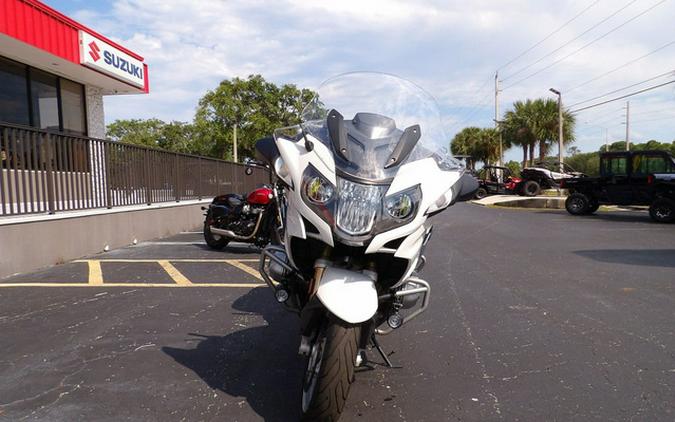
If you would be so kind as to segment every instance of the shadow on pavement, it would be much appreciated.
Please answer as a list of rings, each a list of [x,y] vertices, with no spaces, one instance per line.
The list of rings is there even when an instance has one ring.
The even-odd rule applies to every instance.
[[[588,250],[574,251],[574,253],[580,256],[602,262],[613,263],[619,263],[633,265],[658,267],[675,268],[675,250],[671,249],[612,249],[604,249],[600,250]]]
[[[615,211],[608,211],[606,212],[597,212],[591,215],[585,216],[576,216],[576,218],[581,218],[620,222],[637,223],[658,224],[651,220],[647,212],[631,211],[627,212]],[[667,227],[667,224],[662,226]]]
[[[235,245],[229,245],[225,247],[220,251],[233,254],[260,254],[261,249],[253,245],[241,244]],[[199,243],[195,243],[194,245],[204,250],[209,251],[215,251],[214,249],[205,244]]]
[[[192,370],[212,388],[217,389],[233,397],[244,397],[252,409],[267,421],[296,421],[300,419],[301,380],[305,362],[297,353],[299,342],[298,317],[285,311],[273,301],[271,293],[265,288],[256,288],[232,303],[235,310],[250,313],[260,313],[269,325],[248,328],[223,336],[210,336],[193,333],[188,333],[198,342],[195,348],[187,349],[163,347],[162,351],[179,363]]]

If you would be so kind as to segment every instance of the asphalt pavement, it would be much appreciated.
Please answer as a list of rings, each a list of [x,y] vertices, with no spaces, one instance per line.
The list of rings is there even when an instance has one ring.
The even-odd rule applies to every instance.
[[[602,212],[595,216],[573,217],[562,211],[508,210],[461,203],[434,218],[434,235],[426,251],[428,262],[421,276],[433,285],[429,311],[380,341],[400,369],[377,368],[358,373],[342,420],[471,421],[675,421],[675,225],[652,224],[645,212]],[[0,420],[193,421],[297,421],[303,360],[298,357],[298,318],[279,307],[256,273],[257,250],[241,244],[220,252],[207,249],[198,233],[187,233],[70,262],[43,271],[0,280]]]

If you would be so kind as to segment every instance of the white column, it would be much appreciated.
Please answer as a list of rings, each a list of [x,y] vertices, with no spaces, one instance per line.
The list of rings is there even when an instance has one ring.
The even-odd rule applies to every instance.
[[[105,139],[106,133],[102,90],[98,88],[90,86],[86,86],[85,91],[86,112],[88,136],[92,138]],[[90,151],[90,182],[93,187],[94,198],[97,202],[104,203],[106,199],[105,188],[105,161],[103,149],[101,143],[91,143],[89,147]]]

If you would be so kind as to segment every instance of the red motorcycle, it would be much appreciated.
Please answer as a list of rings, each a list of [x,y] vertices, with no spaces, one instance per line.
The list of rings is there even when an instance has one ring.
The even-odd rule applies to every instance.
[[[206,212],[203,232],[205,240],[208,246],[214,249],[222,249],[231,241],[250,243],[263,248],[269,243],[282,244],[283,216],[283,191],[281,186],[273,185],[263,185],[244,196],[232,193],[216,196],[208,208],[202,207]],[[250,167],[267,167],[263,164],[249,159],[248,163],[247,174]]]

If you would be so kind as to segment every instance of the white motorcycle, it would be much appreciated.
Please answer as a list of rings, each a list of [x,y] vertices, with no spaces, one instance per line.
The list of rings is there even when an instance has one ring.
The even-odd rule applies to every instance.
[[[458,201],[471,199],[479,185],[450,154],[435,100],[415,84],[391,75],[361,72],[341,75],[323,83],[312,101],[304,110],[301,125],[276,130],[273,138],[259,140],[256,146],[258,157],[269,162],[277,178],[284,183],[287,203],[284,225],[284,245],[266,247],[261,255],[260,271],[279,303],[300,316],[302,337],[299,352],[307,358],[301,400],[303,420],[336,421],[342,413],[357,366],[367,365],[366,349],[370,346],[377,350],[387,365],[393,366],[379,344],[376,335],[385,335],[407,323],[422,313],[429,305],[430,285],[416,275],[425,263],[423,250],[431,235],[431,226],[426,224],[428,218]]]

